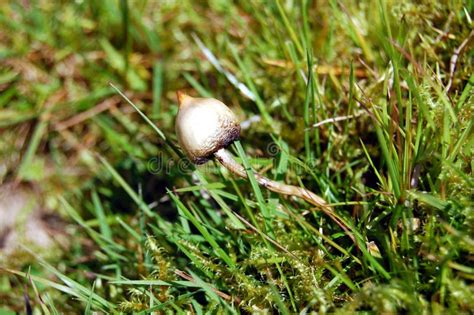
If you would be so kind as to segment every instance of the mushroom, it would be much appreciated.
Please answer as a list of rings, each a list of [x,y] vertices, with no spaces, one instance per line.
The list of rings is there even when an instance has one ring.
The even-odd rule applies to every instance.
[[[179,108],[175,125],[178,141],[182,149],[194,164],[202,164],[213,158],[215,158],[225,167],[231,172],[243,178],[247,178],[247,173],[244,167],[235,160],[232,155],[226,148],[240,136],[240,126],[237,118],[233,112],[222,102],[213,98],[194,98],[179,91],[177,93]],[[307,189],[274,181],[255,172],[255,177],[257,182],[264,187],[277,193],[301,198],[324,211],[332,219],[353,239],[346,226],[324,199]]]

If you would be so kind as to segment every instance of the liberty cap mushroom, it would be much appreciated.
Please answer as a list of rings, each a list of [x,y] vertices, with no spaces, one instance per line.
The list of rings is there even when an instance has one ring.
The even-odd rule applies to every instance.
[[[223,103],[214,98],[194,98],[178,91],[179,111],[176,120],[176,131],[179,144],[187,156],[196,164],[202,164],[208,161],[213,155],[217,151],[228,146],[234,141],[238,139],[240,134],[240,126],[237,118],[233,112]]]
[[[240,126],[234,113],[223,103],[213,98],[194,98],[181,92],[177,92],[179,109],[176,120],[176,131],[179,144],[187,156],[196,164],[203,164],[214,157],[225,167],[233,173],[243,178],[247,178],[247,173],[244,167],[235,160],[230,152],[225,148],[240,137]],[[255,172],[254,177],[258,183],[268,189],[281,194],[290,195],[301,198],[318,207],[322,210],[348,234],[355,243],[355,240],[345,224],[337,215],[324,199],[304,188],[290,185],[274,181]]]

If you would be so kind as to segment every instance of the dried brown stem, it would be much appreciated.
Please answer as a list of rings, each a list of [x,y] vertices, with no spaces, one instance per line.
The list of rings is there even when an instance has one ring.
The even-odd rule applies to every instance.
[[[344,230],[349,237],[355,242],[355,240],[349,229],[336,214],[332,208],[324,199],[307,189],[274,181],[255,172],[256,181],[262,186],[270,190],[281,194],[293,196],[304,199],[311,204],[319,208]],[[239,176],[244,178],[248,178],[245,168],[235,160],[231,153],[225,149],[221,149],[214,153],[214,154],[218,161],[230,171]]]

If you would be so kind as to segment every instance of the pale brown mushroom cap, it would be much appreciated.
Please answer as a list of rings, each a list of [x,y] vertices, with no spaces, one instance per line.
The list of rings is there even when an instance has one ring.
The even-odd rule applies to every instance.
[[[214,98],[194,98],[182,93],[178,92],[179,110],[177,115],[175,124],[178,141],[182,149],[185,153],[194,163],[199,164],[204,163],[211,158],[214,153],[220,149],[226,147],[239,138],[240,132],[240,126],[236,116],[225,104]]]

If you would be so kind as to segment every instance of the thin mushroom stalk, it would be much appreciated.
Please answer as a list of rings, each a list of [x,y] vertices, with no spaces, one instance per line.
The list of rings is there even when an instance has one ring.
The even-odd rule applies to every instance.
[[[225,167],[231,172],[243,178],[248,178],[247,173],[244,167],[236,161],[231,153],[225,148],[240,137],[240,126],[237,118],[233,112],[223,103],[214,98],[194,98],[178,91],[179,110],[176,120],[176,131],[179,144],[187,156],[196,164],[202,164],[213,158],[215,158]],[[323,198],[304,188],[286,184],[272,180],[255,172],[256,181],[262,186],[270,190],[280,194],[298,197],[321,209],[327,215],[336,223],[354,240],[347,227]]]
[[[305,200],[311,204],[319,208],[329,216],[345,231],[352,237],[347,228],[335,214],[332,209],[323,198],[309,190],[301,187],[290,185],[272,180],[258,173],[254,173],[256,181],[262,186],[270,190],[280,194],[298,197]],[[244,167],[234,159],[233,155],[225,148],[221,148],[213,154],[219,162],[231,172],[243,178],[248,178],[247,173]]]
[[[272,191],[282,194],[295,196],[305,200],[316,206],[323,208],[328,206],[325,200],[307,189],[274,181],[257,173],[254,174],[254,175],[258,183],[262,186]],[[227,149],[223,148],[214,153],[217,160],[224,166],[233,173],[243,178],[247,178],[247,173],[244,167],[235,160],[230,152]]]

